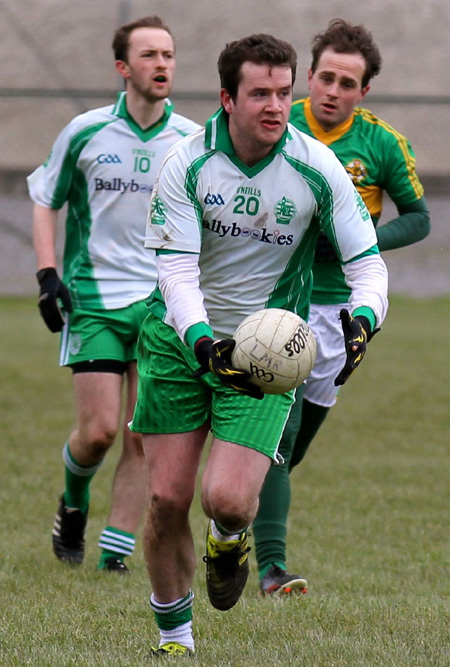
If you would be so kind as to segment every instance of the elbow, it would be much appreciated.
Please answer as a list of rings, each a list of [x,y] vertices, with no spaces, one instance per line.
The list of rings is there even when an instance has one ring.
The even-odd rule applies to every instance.
[[[422,240],[428,236],[431,230],[431,225],[429,211],[425,211],[421,217],[420,225],[418,227],[418,241]]]

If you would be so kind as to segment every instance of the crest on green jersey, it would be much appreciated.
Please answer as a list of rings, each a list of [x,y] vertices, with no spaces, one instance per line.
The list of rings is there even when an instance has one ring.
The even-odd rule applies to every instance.
[[[360,183],[367,177],[368,173],[366,167],[362,161],[358,159],[354,159],[345,165],[345,169],[349,175],[351,179],[355,185]]]
[[[354,190],[356,203],[360,212],[361,216],[363,220],[370,220],[370,214],[361,196],[357,190],[356,189]]]
[[[160,225],[164,225],[166,221],[167,208],[159,196],[156,194],[151,201],[151,214],[150,216],[151,220],[151,224]]]
[[[297,211],[295,204],[292,200],[288,199],[284,196],[276,202],[273,210],[276,217],[276,222],[279,224],[289,224],[295,215]]]

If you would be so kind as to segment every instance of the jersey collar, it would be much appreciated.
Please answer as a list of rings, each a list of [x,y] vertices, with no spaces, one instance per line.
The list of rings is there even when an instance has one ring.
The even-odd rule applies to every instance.
[[[207,148],[225,153],[230,156],[236,157],[235,151],[229,133],[227,116],[222,107],[206,121],[205,128],[205,144]],[[287,127],[282,136],[269,153],[272,157],[278,153],[281,153],[287,141],[292,139]]]
[[[304,105],[304,112],[307,123],[314,137],[323,143],[328,146],[335,141],[336,141],[349,131],[353,123],[354,117],[354,113],[340,125],[328,132],[323,129],[317,121],[311,109],[310,98],[306,98]]]
[[[112,113],[120,118],[124,119],[127,123],[132,131],[143,141],[147,141],[159,133],[166,125],[173,110],[173,106],[170,100],[166,99],[165,109],[162,117],[155,123],[147,128],[143,129],[137,124],[127,110],[126,101],[126,92],[124,91],[118,93],[115,105],[113,109]]]

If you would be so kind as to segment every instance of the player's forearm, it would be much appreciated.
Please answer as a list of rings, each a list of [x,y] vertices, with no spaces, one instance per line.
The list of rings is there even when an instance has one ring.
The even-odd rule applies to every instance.
[[[189,253],[157,254],[157,264],[159,287],[167,309],[168,323],[173,326],[180,338],[185,341],[186,331],[203,322],[203,326],[195,327],[194,331],[198,330],[198,338],[202,335],[212,335],[206,310],[204,306],[203,295],[199,286],[199,278],[200,272],[198,264],[198,255]],[[193,339],[189,344],[195,343]]]
[[[56,267],[56,231],[58,215],[57,210],[44,207],[35,203],[33,211],[33,243],[35,251],[37,264],[37,270],[50,267]]]
[[[404,247],[422,240],[427,236],[430,230],[430,218],[428,209],[424,197],[410,205],[399,207],[399,211],[400,215],[385,224],[378,227],[376,231],[379,250],[384,251]]]
[[[379,254],[373,254],[343,265],[343,270],[347,284],[352,291],[350,299],[350,304],[352,312],[358,309],[366,307],[372,310],[376,319],[376,326],[379,327],[385,318],[388,306],[388,278],[386,266],[384,262]]]

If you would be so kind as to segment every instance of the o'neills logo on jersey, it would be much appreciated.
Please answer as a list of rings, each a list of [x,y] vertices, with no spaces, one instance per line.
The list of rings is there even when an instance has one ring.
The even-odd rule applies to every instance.
[[[125,181],[120,178],[114,178],[110,181],[100,178],[95,178],[95,191],[99,191],[103,190],[108,191],[115,191],[121,194],[128,192],[136,193],[137,192],[148,194],[152,194],[152,186],[145,184],[140,184],[133,179],[130,181]]]
[[[202,226],[214,233],[218,234],[220,238],[229,237],[238,237],[247,238],[269,244],[290,246],[293,242],[293,234],[283,235],[277,230],[270,232],[266,229],[258,229],[246,227],[240,227],[235,221],[230,225],[225,225],[219,220],[212,219],[211,221],[203,219]]]

